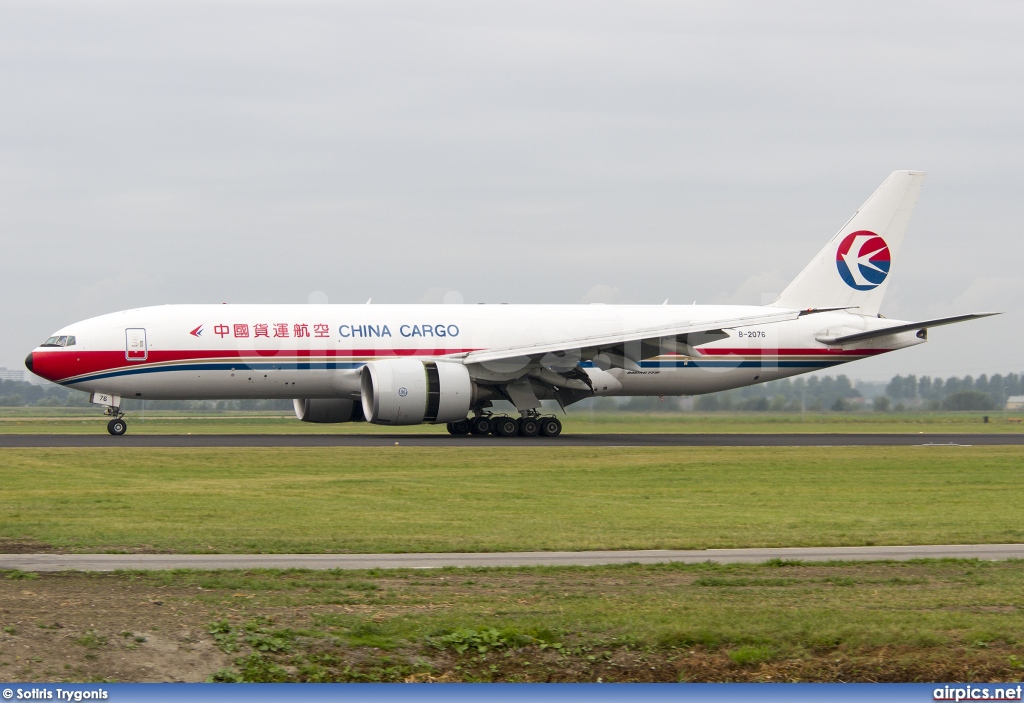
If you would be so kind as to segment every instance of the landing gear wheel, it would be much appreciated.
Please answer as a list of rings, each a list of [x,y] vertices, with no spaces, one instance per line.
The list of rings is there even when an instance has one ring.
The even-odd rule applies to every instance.
[[[486,435],[490,433],[491,429],[491,419],[486,416],[480,416],[468,420],[469,426],[469,432],[474,435]]]
[[[122,419],[113,419],[108,422],[107,429],[110,434],[116,436],[124,435],[127,429],[127,423]]]
[[[556,437],[562,432],[562,423],[555,417],[545,417],[540,419],[540,434],[546,437]]]
[[[510,437],[515,436],[518,432],[518,423],[515,419],[505,416],[496,418],[492,418],[492,432],[496,435],[506,437]]]
[[[468,420],[463,420],[447,423],[447,429],[450,434],[455,435],[467,435],[470,431],[470,421]]]
[[[537,418],[531,417],[524,417],[519,420],[519,424],[518,435],[526,437],[536,437],[540,432],[540,423]]]

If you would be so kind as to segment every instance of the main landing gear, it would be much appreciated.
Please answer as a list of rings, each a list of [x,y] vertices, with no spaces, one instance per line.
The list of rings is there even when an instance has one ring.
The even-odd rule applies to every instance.
[[[532,437],[540,436],[549,437],[556,437],[562,432],[562,425],[556,416],[543,416],[525,415],[518,419],[507,416],[499,416],[482,414],[466,420],[447,423],[448,432],[453,435],[484,435],[491,434],[496,436],[509,437],[515,436]]]
[[[561,434],[562,429],[562,425],[558,418],[554,416],[548,416],[539,418],[540,428],[539,430],[541,435],[547,437],[555,437]]]

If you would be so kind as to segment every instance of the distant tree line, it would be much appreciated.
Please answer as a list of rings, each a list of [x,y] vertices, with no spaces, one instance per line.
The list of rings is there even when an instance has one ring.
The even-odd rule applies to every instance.
[[[869,408],[880,411],[915,409],[920,410],[991,410],[1004,407],[1008,396],[1024,395],[1024,376],[1018,374],[998,375],[991,376],[936,378],[911,375],[893,377],[885,387],[884,394],[876,394],[869,400],[845,375],[786,379],[730,391],[697,397],[694,409],[707,410],[793,411],[804,409],[810,411],[842,411],[861,408]]]
[[[0,407],[19,407],[23,406],[46,407],[90,407],[88,394],[54,384],[38,385],[26,382],[2,380],[0,384]],[[212,412],[225,411],[256,411],[261,410],[290,411],[292,407],[292,400],[231,400],[229,401],[145,401],[145,407],[153,409]],[[123,399],[122,409],[136,411],[143,409],[143,400]]]
[[[47,407],[81,407],[88,406],[88,395],[84,393],[70,390],[61,386],[53,384],[39,385],[21,381],[1,380],[0,385],[0,406],[5,407],[30,406]]]
[[[883,412],[911,410],[992,410],[1004,407],[1008,396],[1024,395],[1024,376],[1017,374],[940,379],[930,377],[894,376],[888,384],[853,383],[846,375],[784,379],[733,390],[699,396],[689,400],[668,397],[664,399],[640,397],[630,399],[622,403],[610,398],[595,399],[592,403],[593,410],[660,411],[678,410],[691,404],[694,410],[706,412],[713,411],[799,412],[846,411],[861,409]]]
[[[830,376],[789,379],[780,380],[734,390],[697,397],[694,404],[695,409],[704,411],[725,410],[756,411],[779,411],[792,412],[804,410],[813,411],[831,410],[846,411],[862,406],[864,402],[863,394],[855,388],[847,376],[841,375],[834,377]]]
[[[886,395],[894,401],[908,406],[929,409],[968,410],[987,410],[1004,407],[1008,396],[1024,395],[1024,376],[1017,374],[987,376],[983,374],[974,379],[969,375],[962,378],[953,377],[946,379],[923,376],[919,378],[914,375],[895,376],[886,387]]]

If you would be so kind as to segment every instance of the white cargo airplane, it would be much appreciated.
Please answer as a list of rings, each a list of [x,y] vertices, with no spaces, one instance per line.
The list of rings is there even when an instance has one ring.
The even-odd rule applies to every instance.
[[[592,396],[654,396],[703,394],[789,377],[925,342],[928,328],[995,314],[977,313],[913,322],[885,319],[878,311],[925,174],[921,172],[895,171],[770,306],[508,305],[173,305],[126,310],[75,323],[58,331],[28,355],[25,366],[42,378],[91,394],[92,402],[107,406],[109,433],[120,436],[126,429],[120,399],[293,399],[298,420],[322,423],[365,421],[385,425],[445,423],[452,434],[559,435],[562,426],[556,417],[540,413],[542,399],[555,399],[562,407]],[[520,417],[491,414],[492,400],[510,400]]]

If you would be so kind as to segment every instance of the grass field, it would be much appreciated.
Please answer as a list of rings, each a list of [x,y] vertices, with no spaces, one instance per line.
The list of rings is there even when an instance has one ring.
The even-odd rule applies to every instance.
[[[627,566],[576,568],[65,574],[0,573],[0,679],[29,681],[930,681],[939,680],[1020,681],[1024,670],[1024,561],[989,563],[942,560],[905,563]],[[422,448],[387,446],[378,448],[0,449],[0,551],[359,552],[549,550],[1009,542],[1024,541],[1016,500],[1024,488],[1024,447],[951,446],[806,448]]]
[[[760,412],[744,413],[616,413],[571,411],[563,419],[566,433],[945,433],[955,432],[1024,433],[1020,414],[995,412],[919,413],[874,413],[870,412],[793,414]],[[168,411],[149,411],[128,414],[130,434],[210,434],[231,433],[278,434],[446,433],[445,426],[425,425],[405,427],[382,427],[367,423],[317,424],[298,422],[293,415],[259,412],[194,415]],[[107,421],[97,409],[41,408],[0,408],[0,433],[42,433],[103,434]]]
[[[1020,681],[1024,671],[1024,562],[939,561],[918,563],[619,566],[615,567],[343,572],[205,572],[31,575],[14,572],[0,579],[0,679],[28,681],[93,680],[368,681]]]
[[[1024,447],[699,448],[385,448],[267,449],[0,449],[0,548],[9,551],[25,544],[79,551],[295,552],[495,551],[1011,542],[1024,541],[1017,499],[1024,489]]]

